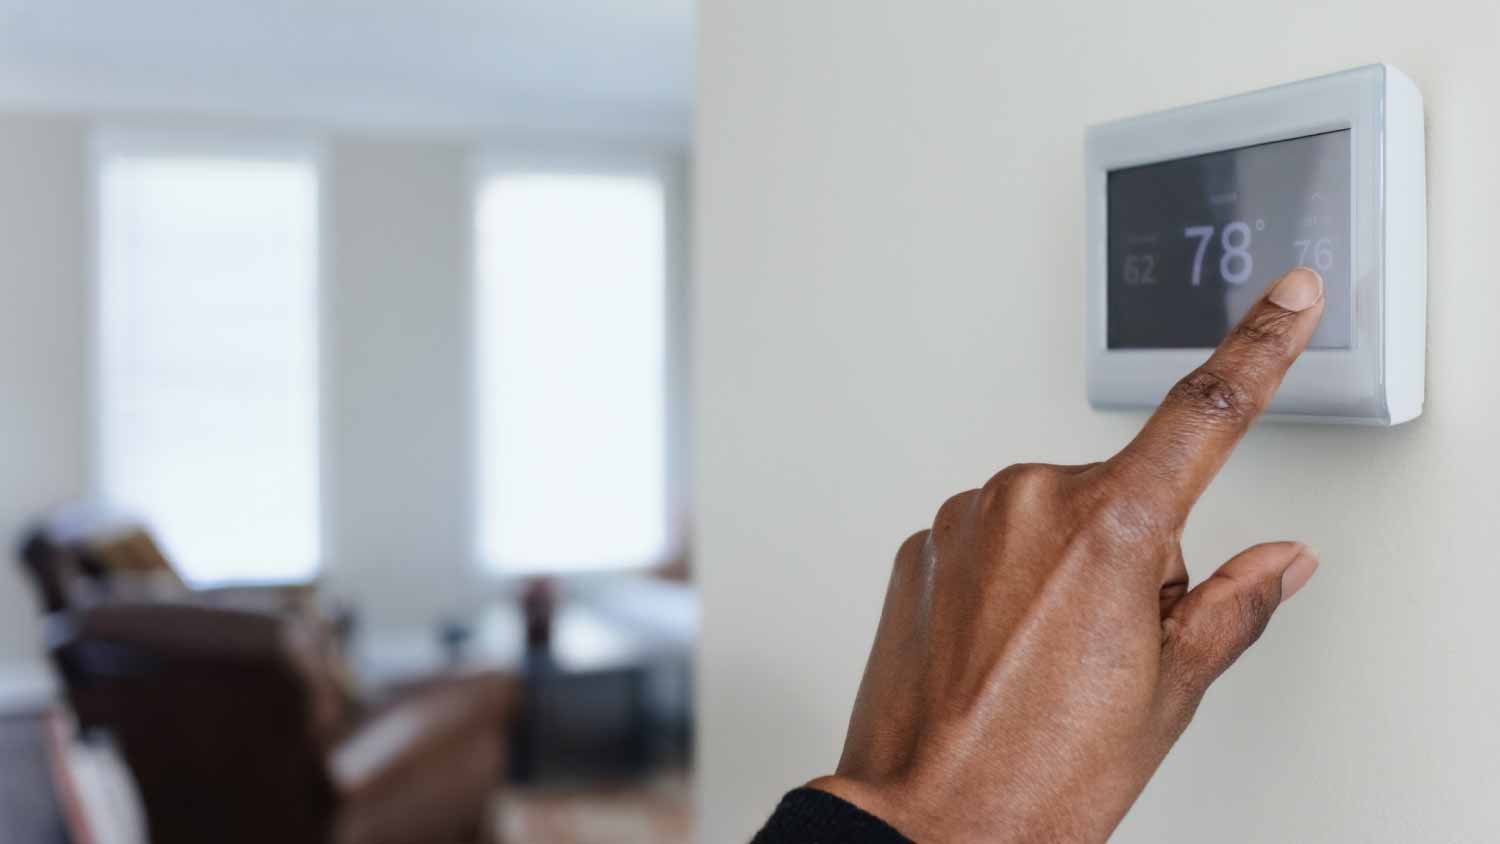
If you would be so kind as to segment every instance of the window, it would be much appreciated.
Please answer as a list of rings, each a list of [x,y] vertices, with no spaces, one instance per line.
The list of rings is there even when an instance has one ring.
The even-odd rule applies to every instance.
[[[580,571],[653,564],[668,554],[666,422],[666,214],[663,182],[654,176],[517,172],[494,174],[482,182],[477,197],[475,317],[479,439],[479,554],[490,568],[506,573]]]
[[[318,194],[316,166],[311,159],[176,155],[103,147],[97,166],[98,258],[96,370],[98,406],[98,483],[104,498],[146,519],[183,577],[197,583],[306,579],[316,572],[319,557],[317,296]]]

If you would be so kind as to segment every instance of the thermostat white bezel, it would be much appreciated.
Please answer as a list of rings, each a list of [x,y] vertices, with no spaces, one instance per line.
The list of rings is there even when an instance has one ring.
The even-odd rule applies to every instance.
[[[1394,425],[1414,418],[1422,412],[1425,382],[1426,268],[1426,209],[1424,127],[1421,94],[1409,78],[1390,65],[1377,64],[1236,96],[1089,127],[1086,139],[1087,234],[1087,378],[1089,401],[1097,408],[1154,408],[1174,382],[1207,359],[1209,349],[1110,349],[1107,345],[1107,178],[1109,171],[1334,131],[1350,130],[1350,214],[1352,335],[1349,349],[1309,349],[1291,369],[1267,412],[1268,417],[1299,421]]]

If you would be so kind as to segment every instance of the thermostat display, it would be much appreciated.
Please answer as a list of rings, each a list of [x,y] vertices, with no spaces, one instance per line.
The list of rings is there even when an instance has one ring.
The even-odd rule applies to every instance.
[[[1350,131],[1344,130],[1113,171],[1108,174],[1108,348],[1214,348],[1275,279],[1297,265],[1316,268],[1325,279],[1326,310],[1310,346],[1317,348],[1348,348],[1351,342],[1350,257]]]
[[[1201,364],[1274,280],[1298,265],[1316,268],[1324,279],[1325,308],[1309,347],[1292,366],[1265,411],[1267,419],[1392,426],[1420,415],[1425,397],[1426,257],[1425,135],[1422,97],[1412,80],[1390,65],[1380,64],[1090,126],[1085,137],[1086,273],[1084,335],[1088,398],[1096,408],[1148,410],[1157,406],[1175,382]]]

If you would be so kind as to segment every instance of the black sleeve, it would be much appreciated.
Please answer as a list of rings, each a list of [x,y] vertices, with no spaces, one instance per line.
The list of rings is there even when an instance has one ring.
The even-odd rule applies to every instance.
[[[815,789],[799,788],[786,795],[770,819],[750,844],[912,844],[912,842],[880,819],[833,795]]]

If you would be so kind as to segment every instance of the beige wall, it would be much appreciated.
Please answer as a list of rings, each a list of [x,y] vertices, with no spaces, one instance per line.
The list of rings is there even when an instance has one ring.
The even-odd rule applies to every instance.
[[[86,159],[80,121],[66,118],[26,118],[0,114],[0,544],[0,674],[7,661],[39,654],[40,642],[31,590],[16,564],[13,549],[28,519],[40,510],[70,498],[83,486],[86,461],[86,410],[84,330],[88,320],[84,283],[86,225],[84,194]]]
[[[459,603],[472,577],[469,510],[470,372],[469,264],[470,243],[468,150],[457,144],[345,139],[336,142],[326,165],[328,268],[324,302],[330,378],[325,379],[326,518],[331,592],[351,599],[378,623],[427,623]]]
[[[1259,645],[1211,692],[1197,720],[1117,835],[1118,842],[1480,841],[1500,831],[1500,611],[1500,495],[1496,488],[1500,286],[1493,279],[1500,99],[1500,14],[1491,2],[1256,2],[896,3],[709,0],[700,17],[698,378],[698,490],[705,626],[700,677],[703,841],[745,840],[784,790],[834,765],[895,547],[948,495],[1017,460],[1079,462],[1105,456],[1127,439],[1142,417],[1093,413],[1084,398],[1082,129],[1086,124],[1384,60],[1406,69],[1425,91],[1429,118],[1431,288],[1427,415],[1399,430],[1266,426],[1252,433],[1192,521],[1184,544],[1195,575],[1259,539],[1302,538],[1324,554],[1315,582],[1280,614]]]

